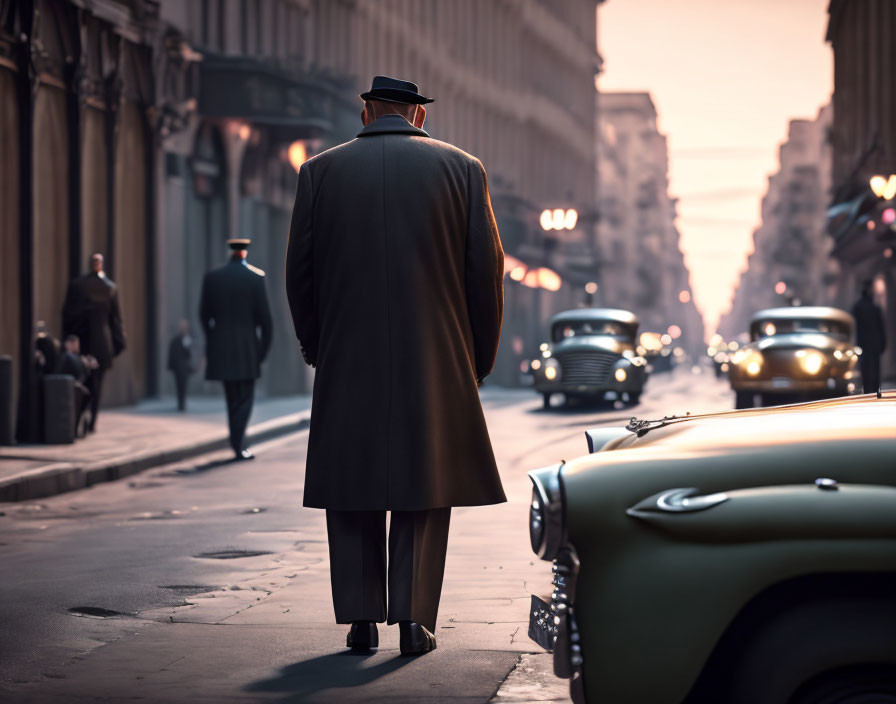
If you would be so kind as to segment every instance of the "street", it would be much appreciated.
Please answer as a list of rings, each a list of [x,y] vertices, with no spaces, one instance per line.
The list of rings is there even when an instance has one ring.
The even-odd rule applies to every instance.
[[[499,506],[454,509],[437,634],[438,650],[416,659],[399,656],[397,627],[380,626],[380,649],[371,656],[350,655],[343,646],[347,627],[333,624],[324,513],[301,507],[306,430],[256,446],[254,463],[228,463],[224,452],[154,469],[130,478],[28,503],[0,504],[0,670],[0,697],[9,702],[79,701],[220,702],[286,701],[307,702],[499,702],[568,701],[566,682],[552,676],[549,657],[527,638],[529,594],[550,592],[550,564],[537,560],[529,548],[526,521],[530,487],[526,471],[586,452],[584,430],[599,425],[624,425],[633,414],[643,418],[732,407],[727,381],[716,379],[710,370],[681,369],[652,377],[638,407],[602,406],[542,409],[540,397],[528,390],[483,389],[482,399],[508,502]]]

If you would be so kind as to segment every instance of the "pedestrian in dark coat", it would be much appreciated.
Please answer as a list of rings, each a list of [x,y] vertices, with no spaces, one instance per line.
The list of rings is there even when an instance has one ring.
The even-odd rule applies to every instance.
[[[169,345],[167,367],[172,373],[175,379],[178,409],[181,413],[186,410],[186,397],[187,385],[189,377],[194,371],[192,360],[192,337],[190,333],[188,320],[182,319],[179,324],[178,332],[172,339]]]
[[[338,623],[353,623],[349,639],[360,647],[376,637],[375,623],[386,620],[385,511],[391,511],[388,622],[402,624],[402,652],[424,652],[431,648],[441,586],[451,507],[493,504],[505,501],[478,394],[478,385],[492,369],[500,335],[503,306],[503,253],[489,197],[485,169],[475,157],[429,136],[422,128],[426,102],[413,83],[376,76],[371,91],[364,94],[363,129],[357,138],[308,160],[300,170],[286,265],[287,295],[304,359],[316,369],[303,505],[327,510],[334,603]]]
[[[90,272],[72,281],[68,289],[63,307],[63,326],[64,336],[72,334],[78,336],[82,354],[89,355],[96,359],[98,367],[89,377],[91,417],[89,431],[95,431],[104,374],[112,365],[113,359],[125,349],[126,341],[120,311],[117,287],[106,275],[103,269],[103,254],[95,253],[90,258]]]
[[[856,322],[856,343],[863,350],[859,359],[862,376],[864,393],[873,393],[878,391],[881,383],[880,358],[887,346],[886,333],[881,308],[872,300],[872,281],[868,280],[864,282],[860,297],[853,307],[852,312]]]
[[[246,257],[250,241],[246,239],[227,240],[233,254],[227,264],[206,274],[203,282],[200,306],[200,319],[206,338],[206,379],[223,381],[227,405],[231,446],[238,460],[252,460],[254,456],[244,443],[245,432],[252,409],[255,381],[260,375],[260,368],[269,351],[272,333],[272,319],[264,283],[264,271],[248,264]]]

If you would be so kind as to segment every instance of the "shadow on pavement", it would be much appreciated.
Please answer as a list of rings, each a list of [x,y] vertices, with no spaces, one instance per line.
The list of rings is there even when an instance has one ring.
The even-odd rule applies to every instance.
[[[299,662],[282,668],[278,676],[253,683],[245,687],[246,692],[279,692],[285,695],[284,702],[303,702],[312,694],[330,689],[355,687],[365,685],[389,674],[414,661],[414,658],[409,658],[398,655],[373,665],[367,663],[374,654],[358,654],[348,651],[344,651]]]

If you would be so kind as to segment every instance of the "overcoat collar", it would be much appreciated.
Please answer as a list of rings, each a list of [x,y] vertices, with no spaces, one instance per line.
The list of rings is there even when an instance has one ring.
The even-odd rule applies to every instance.
[[[426,137],[431,137],[425,130],[416,127],[411,124],[402,116],[392,114],[382,116],[366,126],[358,133],[357,137],[362,137],[380,134],[408,134]]]

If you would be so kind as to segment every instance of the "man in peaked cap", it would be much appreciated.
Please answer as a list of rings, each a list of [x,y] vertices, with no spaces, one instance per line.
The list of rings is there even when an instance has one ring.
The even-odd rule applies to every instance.
[[[231,239],[227,243],[232,253],[227,264],[206,274],[203,281],[200,305],[200,320],[206,337],[207,379],[223,382],[227,404],[230,442],[237,460],[251,460],[255,457],[245,445],[245,432],[252,409],[255,381],[260,375],[260,366],[269,351],[272,332],[272,319],[264,283],[265,272],[248,264],[246,260],[250,239]]]
[[[434,138],[422,129],[430,99],[419,94],[416,84],[377,75],[363,98],[362,130],[356,139],[311,158],[300,169],[286,264],[287,295],[305,361],[316,368],[303,505],[326,510],[334,610],[338,623],[351,624],[346,646],[358,651],[378,646],[377,622],[400,623],[400,652],[414,655],[432,650],[446,554],[451,507],[493,504],[505,501],[478,394],[478,384],[492,369],[499,340],[503,307],[503,253],[489,197],[485,171],[477,158]],[[386,512],[391,512],[387,566]]]

